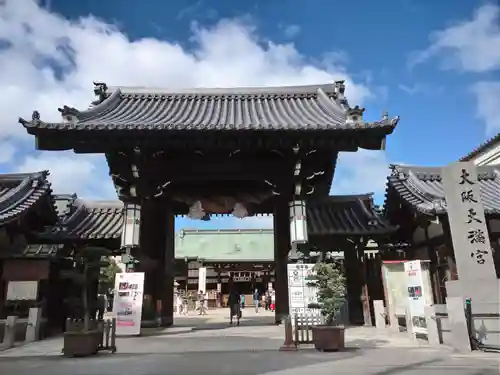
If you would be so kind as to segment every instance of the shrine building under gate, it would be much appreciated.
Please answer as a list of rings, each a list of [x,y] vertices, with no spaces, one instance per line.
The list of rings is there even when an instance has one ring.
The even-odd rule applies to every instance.
[[[124,247],[133,247],[151,260],[151,266],[146,272],[145,293],[151,296],[152,303],[160,300],[162,325],[169,325],[173,323],[174,243],[174,216],[181,215],[201,218],[214,214],[232,214],[239,217],[261,214],[273,214],[276,305],[276,322],[288,314],[287,261],[291,245],[290,222],[306,221],[290,214],[289,202],[305,202],[328,196],[331,186],[338,154],[342,151],[356,151],[360,148],[375,150],[384,149],[387,135],[392,133],[398,121],[385,115],[380,121],[366,122],[363,118],[364,109],[350,106],[344,95],[345,84],[341,81],[334,84],[288,87],[170,90],[118,87],[112,88],[103,83],[96,83],[94,92],[97,98],[89,109],[81,110],[66,106],[59,109],[63,118],[59,123],[44,122],[40,114],[34,110],[31,120],[19,119],[27,132],[35,136],[37,149],[50,151],[71,150],[77,153],[99,153],[105,155],[118,196],[125,203]]]

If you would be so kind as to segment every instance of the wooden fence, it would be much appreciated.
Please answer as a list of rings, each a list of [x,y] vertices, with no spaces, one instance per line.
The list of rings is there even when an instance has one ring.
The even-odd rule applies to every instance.
[[[309,314],[296,314],[294,317],[294,342],[296,345],[303,344],[309,344],[313,343],[312,327],[318,325],[324,324],[324,320],[321,315]]]

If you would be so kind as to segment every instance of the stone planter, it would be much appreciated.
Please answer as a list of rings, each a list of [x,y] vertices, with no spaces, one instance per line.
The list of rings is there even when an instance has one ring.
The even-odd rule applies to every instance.
[[[99,347],[102,342],[102,331],[97,329],[95,330],[86,331],[66,332],[64,335],[64,342],[63,353],[65,357],[80,357],[89,356],[97,354]]]
[[[345,349],[345,330],[344,326],[335,326],[319,325],[312,327],[313,341],[314,345],[317,350],[326,352],[331,351],[337,351]]]

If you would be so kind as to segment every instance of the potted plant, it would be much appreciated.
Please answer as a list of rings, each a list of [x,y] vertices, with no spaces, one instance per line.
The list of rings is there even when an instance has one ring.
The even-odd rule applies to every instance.
[[[102,262],[100,258],[110,254],[107,249],[96,247],[86,247],[74,257],[76,265],[80,266],[81,273],[72,278],[81,285],[81,295],[83,310],[83,321],[70,321],[64,334],[64,343],[63,352],[66,357],[87,356],[97,354],[99,347],[102,343],[103,327],[91,315],[91,305],[88,286],[90,282],[98,280],[100,267],[109,263],[107,262]]]
[[[345,279],[342,273],[338,268],[335,263],[326,263],[322,261],[315,264],[312,275],[309,279],[309,285],[313,287],[317,288],[317,303],[309,304],[308,308],[318,308],[321,312],[324,318],[324,325],[312,326],[313,340],[316,349],[322,351],[336,351],[344,348],[344,326],[338,324],[340,311],[345,302],[346,290]]]

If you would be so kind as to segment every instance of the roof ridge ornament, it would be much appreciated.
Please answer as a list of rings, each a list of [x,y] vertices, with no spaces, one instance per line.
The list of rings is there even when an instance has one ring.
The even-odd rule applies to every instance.
[[[108,92],[107,94],[108,87],[106,83],[98,81],[94,81],[93,83],[94,87],[94,95],[98,97],[98,99],[92,102],[92,107],[101,103],[108,97]]]
[[[362,125],[365,123],[363,119],[363,116],[365,109],[357,105],[356,106],[352,108],[348,108],[346,112],[346,124],[357,125]]]

